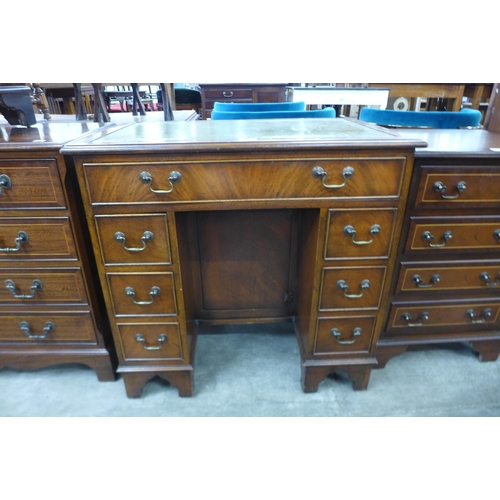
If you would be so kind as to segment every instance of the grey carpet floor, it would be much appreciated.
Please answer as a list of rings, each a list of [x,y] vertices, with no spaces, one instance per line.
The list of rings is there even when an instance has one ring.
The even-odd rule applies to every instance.
[[[157,417],[170,416],[189,417],[254,417],[393,417],[416,416],[420,417],[500,416],[500,362],[479,362],[475,354],[465,345],[436,346],[426,350],[407,352],[390,360],[384,369],[372,371],[367,391],[353,391],[351,381],[342,375],[322,381],[317,393],[303,394],[300,384],[300,361],[296,338],[291,334],[281,332],[249,333],[200,334],[197,345],[194,376],[195,394],[190,398],[180,398],[176,389],[160,379],[154,379],[145,385],[141,399],[127,399],[123,381],[120,377],[114,382],[99,382],[91,369],[81,365],[60,365],[34,371],[0,370],[0,417],[103,416]]]

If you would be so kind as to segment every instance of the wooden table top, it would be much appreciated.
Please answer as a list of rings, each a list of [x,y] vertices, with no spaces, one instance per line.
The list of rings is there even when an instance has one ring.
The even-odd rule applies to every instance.
[[[479,129],[458,129],[454,130],[442,129],[397,129],[397,133],[402,137],[419,139],[427,142],[428,146],[425,148],[418,148],[416,151],[416,156],[443,156],[454,157],[475,156],[479,155],[484,156],[500,156],[500,133],[494,133]]]

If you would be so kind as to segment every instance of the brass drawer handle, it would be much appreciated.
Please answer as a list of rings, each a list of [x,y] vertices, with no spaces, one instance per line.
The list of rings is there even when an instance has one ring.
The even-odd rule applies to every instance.
[[[229,91],[229,92],[224,91],[223,90],[222,95],[227,98],[233,97],[234,93],[233,91]]]
[[[344,227],[343,231],[344,235],[351,237],[353,243],[357,245],[364,245],[371,244],[374,240],[374,236],[380,233],[380,226],[377,224],[373,224],[370,229],[370,233],[372,237],[369,241],[355,241],[356,234],[356,230],[352,225],[348,225]]]
[[[334,336],[339,344],[344,345],[348,345],[352,344],[356,341],[356,337],[359,337],[362,333],[362,329],[359,327],[355,327],[352,332],[352,339],[348,340],[343,340],[341,339],[342,335],[340,331],[336,328],[332,328],[330,331],[330,335]]]
[[[345,280],[340,280],[338,281],[336,287],[344,291],[344,296],[351,299],[360,298],[364,295],[364,291],[369,288],[371,284],[369,280],[367,279],[366,279],[362,281],[360,286],[362,291],[360,294],[348,294],[347,291],[349,287],[348,286]]]
[[[492,316],[492,312],[490,308],[486,308],[481,315],[482,317],[481,319],[477,319],[477,317],[473,309],[466,310],[466,314],[471,321],[471,323],[477,324],[478,323],[482,323],[486,322],[486,320]]]
[[[493,234],[493,236],[500,244],[500,229],[496,229]]]
[[[143,245],[142,247],[127,247],[125,244],[126,240],[126,236],[123,232],[118,231],[114,235],[115,240],[121,243],[126,250],[132,252],[140,252],[146,249],[146,242],[153,241],[154,237],[154,233],[150,231],[144,231],[144,232],[141,238]]]
[[[11,179],[5,174],[1,174],[0,177],[0,195],[4,194],[3,193],[3,189],[11,189],[12,185]]]
[[[410,314],[408,313],[404,313],[401,318],[408,323],[406,324],[411,327],[416,326],[420,326],[424,323],[423,322],[428,320],[429,318],[429,313],[427,312],[422,312],[420,316],[417,320],[418,322],[409,323],[411,322],[409,321],[413,321]]]
[[[37,291],[41,291],[43,288],[41,281],[35,278],[31,287],[30,286],[31,295],[21,294],[17,294],[16,286],[14,281],[8,278],[5,283],[6,289],[10,291],[13,297],[20,299],[29,299],[34,298]]]
[[[434,191],[440,193],[442,199],[457,199],[460,195],[466,188],[466,183],[463,181],[458,182],[457,186],[456,187],[457,194],[455,195],[444,195],[444,191],[445,192],[447,188],[442,182],[438,181],[434,183],[433,188]]]
[[[8,253],[12,252],[16,252],[20,250],[22,244],[28,243],[29,239],[27,234],[23,231],[19,231],[18,236],[15,240],[16,246],[17,247],[12,247],[0,248],[0,252],[4,252]]]
[[[415,285],[419,288],[428,288],[433,287],[434,284],[440,282],[440,276],[439,274],[435,274],[432,276],[429,284],[423,284],[423,280],[421,278],[418,274],[415,274],[412,278],[412,283],[417,284]]]
[[[490,282],[491,278],[487,272],[482,272],[479,276],[480,280],[481,280],[485,281],[485,285],[488,286],[496,286],[500,285],[500,283],[498,282]],[[500,281],[500,271],[498,274],[498,278]]]
[[[133,302],[137,305],[149,305],[153,303],[154,301],[155,296],[156,296],[160,295],[161,291],[160,287],[156,286],[153,286],[150,291],[149,294],[152,300],[148,301],[136,301],[135,298],[135,294],[136,296],[135,290],[131,287],[126,287],[125,290],[125,294],[130,297],[131,297]]]
[[[31,329],[29,323],[26,321],[21,321],[20,328],[26,336],[31,339],[44,339],[48,337],[49,333],[55,331],[55,327],[52,322],[48,321],[43,329],[43,334],[39,335],[31,333]]]
[[[149,185],[150,191],[156,194],[167,194],[171,193],[174,189],[174,183],[178,183],[182,180],[182,176],[180,172],[176,171],[172,171],[168,177],[168,181],[171,187],[170,189],[166,190],[159,190],[153,189],[151,185],[153,180],[152,176],[149,172],[143,171],[139,177],[141,182]]]
[[[160,334],[157,341],[159,345],[147,345],[144,336],[139,333],[135,335],[135,340],[138,342],[142,343],[142,347],[146,350],[151,350],[149,351],[158,350],[162,348],[163,343],[167,341],[169,337],[165,334]]]
[[[434,235],[433,235],[428,231],[424,231],[422,234],[422,239],[428,243],[429,247],[442,247],[446,246],[447,242],[452,238],[452,232],[450,231],[446,231],[443,235],[443,242],[441,243],[431,243],[431,239],[432,241],[434,239]]]
[[[354,168],[350,166],[346,166],[343,170],[342,175],[344,182],[338,185],[333,185],[325,184],[324,180],[327,175],[326,171],[320,166],[313,167],[312,173],[313,177],[321,179],[324,187],[330,189],[335,189],[344,187],[347,183],[347,179],[351,178],[354,174]]]

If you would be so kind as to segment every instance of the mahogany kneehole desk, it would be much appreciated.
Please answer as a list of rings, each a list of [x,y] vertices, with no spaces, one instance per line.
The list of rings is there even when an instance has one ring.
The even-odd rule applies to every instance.
[[[178,389],[180,396],[193,395],[193,365],[197,332],[199,324],[293,322],[301,354],[303,391],[314,392],[325,377],[339,369],[349,374],[355,389],[366,389],[375,358],[376,344],[388,312],[388,297],[416,146],[425,146],[424,141],[399,137],[394,133],[346,119],[330,119],[136,123],[90,135],[66,145],[61,151],[74,159],[111,326],[128,397],[139,397],[146,381],[160,375]]]

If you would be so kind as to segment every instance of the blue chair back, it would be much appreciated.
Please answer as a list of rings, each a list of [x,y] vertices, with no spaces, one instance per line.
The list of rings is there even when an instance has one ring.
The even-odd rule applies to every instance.
[[[267,111],[245,112],[230,112],[213,110],[211,114],[212,120],[246,120],[253,119],[282,119],[305,118],[335,118],[336,114],[334,108],[325,108],[318,110],[293,111],[288,110],[280,111]]]
[[[458,112],[436,111],[409,111],[383,110],[365,107],[361,109],[359,116],[359,120],[380,125],[390,126],[413,127],[427,127],[439,129],[453,129],[465,127],[478,127],[482,116],[480,111],[472,109],[464,109]]]
[[[277,111],[306,111],[306,106],[304,101],[299,101],[297,102],[280,102],[258,103],[242,103],[220,102],[215,102],[213,109],[217,111],[232,112],[254,112]]]

